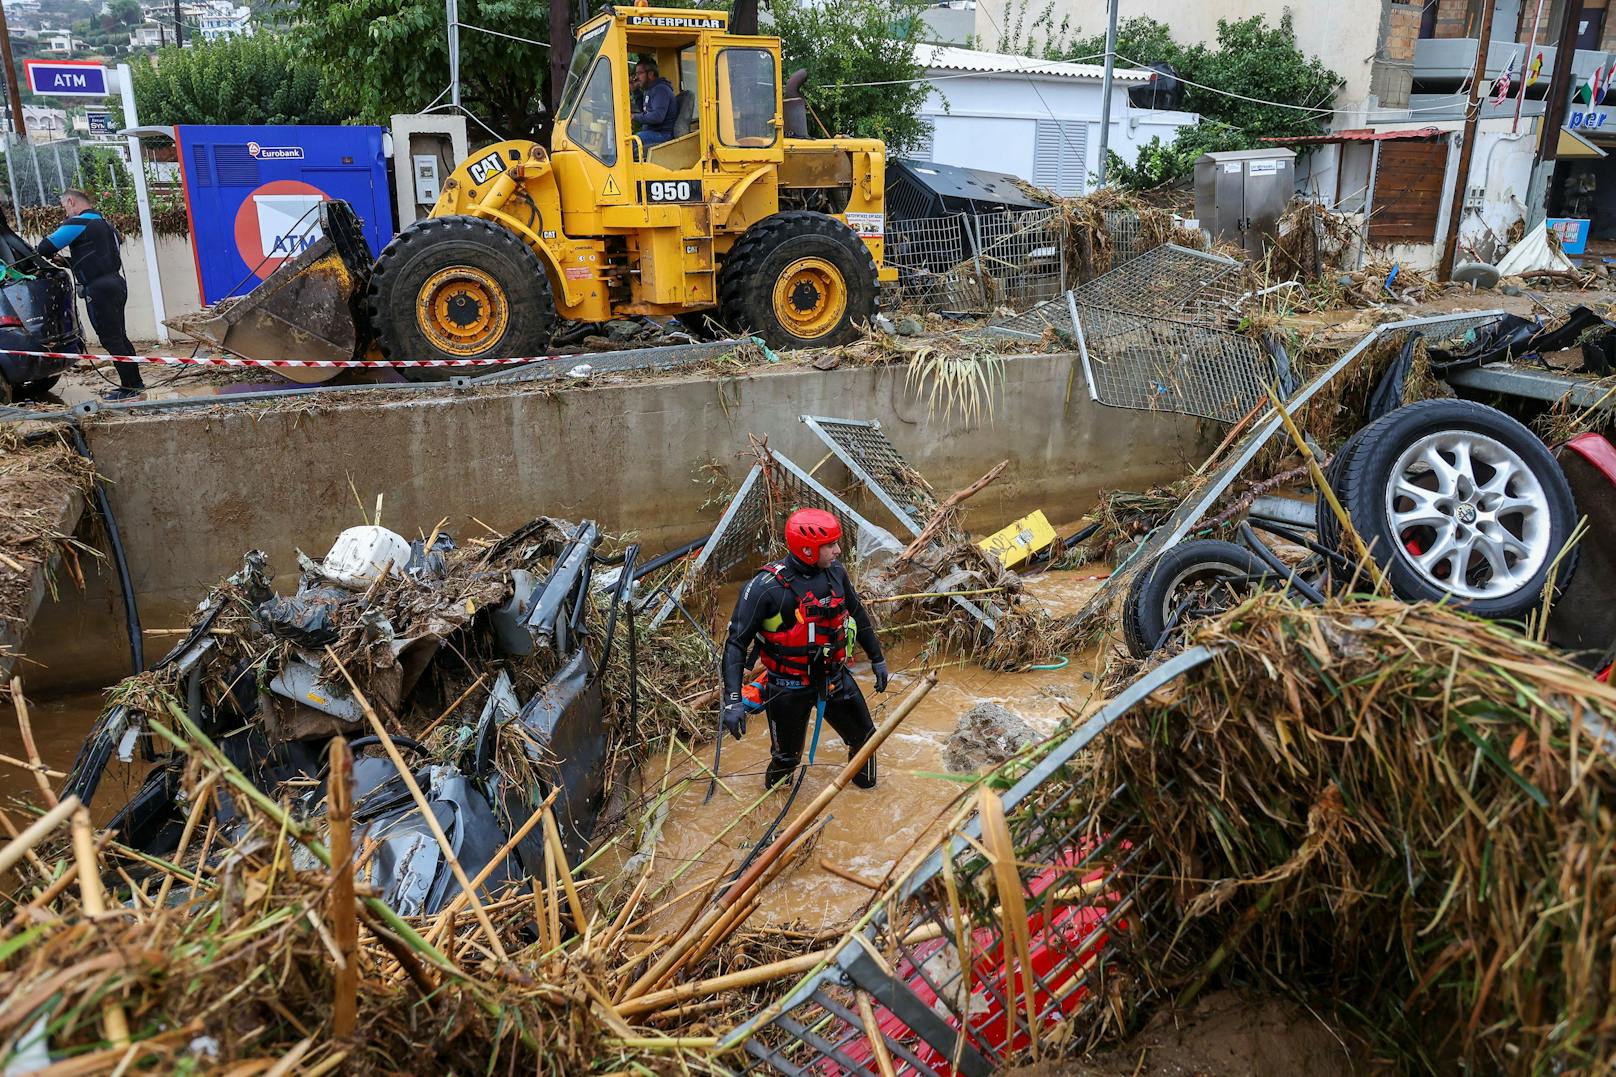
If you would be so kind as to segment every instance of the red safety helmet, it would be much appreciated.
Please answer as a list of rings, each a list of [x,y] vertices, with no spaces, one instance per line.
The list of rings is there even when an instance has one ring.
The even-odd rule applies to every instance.
[[[785,526],[785,536],[789,551],[810,566],[818,562],[820,550],[823,546],[838,541],[842,536],[842,530],[839,520],[832,514],[823,510],[809,508],[796,511],[788,519]]]

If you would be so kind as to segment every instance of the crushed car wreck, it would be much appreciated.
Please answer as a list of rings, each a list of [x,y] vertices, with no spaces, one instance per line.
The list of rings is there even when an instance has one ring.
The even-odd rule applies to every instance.
[[[547,847],[542,834],[516,835],[520,823],[547,806],[570,861],[578,861],[588,846],[608,791],[613,723],[601,691],[638,547],[604,560],[624,566],[607,587],[591,587],[603,537],[597,527],[540,517],[502,538],[458,545],[439,529],[413,542],[374,524],[348,529],[320,562],[299,554],[302,575],[294,595],[276,595],[266,554],[256,550],[196,608],[188,635],[150,671],[122,682],[80,753],[63,789],[88,803],[115,756],[129,763],[138,744],[152,766],[138,790],[109,820],[124,844],[151,858],[171,855],[203,810],[185,802],[182,753],[156,754],[153,727],[172,728],[181,713],[268,796],[290,799],[295,816],[317,822],[324,809],[328,746],[342,737],[354,755],[355,842],[375,847],[366,869],[369,884],[401,915],[430,914],[447,906],[463,890],[451,873],[452,860],[491,893],[520,875],[543,875]],[[228,791],[216,790],[213,817],[220,849],[246,834]],[[406,776],[388,755],[401,750],[448,846],[424,817]],[[637,696],[631,649],[620,660],[628,669],[630,707]]]

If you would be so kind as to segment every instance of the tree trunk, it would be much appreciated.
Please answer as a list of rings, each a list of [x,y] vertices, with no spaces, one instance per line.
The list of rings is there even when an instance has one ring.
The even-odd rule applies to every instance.
[[[758,31],[758,20],[759,4],[758,0],[734,0],[729,21],[729,32],[738,35],[756,35]]]

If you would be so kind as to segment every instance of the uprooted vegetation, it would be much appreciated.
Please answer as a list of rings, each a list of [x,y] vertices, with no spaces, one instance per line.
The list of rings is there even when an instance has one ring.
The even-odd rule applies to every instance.
[[[1152,955],[1152,986],[1176,994],[1218,973],[1261,984],[1282,984],[1359,1012],[1413,1068],[1439,1070],[1458,1060],[1499,1072],[1526,1073],[1564,1065],[1598,1071],[1616,1052],[1616,1005],[1605,926],[1616,913],[1613,821],[1605,805],[1616,792],[1616,693],[1558,654],[1510,629],[1435,607],[1371,598],[1303,611],[1270,591],[1198,629],[1192,640],[1215,648],[1211,663],[1173,685],[1114,729],[1098,759],[1095,788],[1128,790],[1098,823],[1102,828],[1137,810],[1165,868],[1140,885],[1165,888],[1183,919],[1165,950]]]

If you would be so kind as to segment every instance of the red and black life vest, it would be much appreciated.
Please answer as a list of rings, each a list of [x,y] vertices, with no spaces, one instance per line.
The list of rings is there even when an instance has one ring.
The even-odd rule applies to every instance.
[[[776,676],[806,682],[813,670],[827,676],[843,669],[851,654],[846,598],[830,572],[824,573],[830,594],[816,595],[787,573],[786,562],[776,562],[762,568],[792,592],[797,602],[781,612],[778,626],[770,630],[767,620],[761,634],[760,658],[766,669]]]

